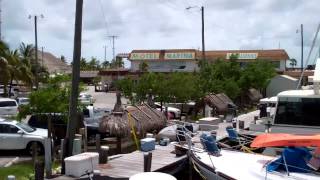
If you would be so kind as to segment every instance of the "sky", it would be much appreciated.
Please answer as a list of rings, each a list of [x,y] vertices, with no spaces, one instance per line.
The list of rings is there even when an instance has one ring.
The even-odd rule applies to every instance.
[[[201,49],[201,14],[200,7],[204,5],[205,31],[205,42],[206,50],[260,49],[276,49],[281,48],[286,50],[290,58],[296,58],[300,64],[301,48],[301,38],[296,29],[300,29],[300,24],[304,24],[304,59],[306,59],[311,47],[313,38],[320,20],[319,15],[320,9],[319,0],[84,0],[82,32],[82,56],[89,59],[95,57],[102,61],[104,60],[104,46],[107,46],[107,60],[112,60],[112,42],[109,36],[114,35],[118,36],[115,40],[115,53],[128,53],[135,49],[179,49],[184,48]],[[59,58],[63,54],[68,62],[72,62],[75,10],[75,0],[0,0],[2,9],[1,20],[2,39],[8,43],[12,49],[18,48],[20,43],[34,43],[34,20],[27,17],[44,15],[38,21],[38,47],[52,53]],[[311,56],[310,62],[314,61],[318,51],[319,42]],[[194,8],[186,10],[190,6]],[[128,61],[125,66],[129,66]]]

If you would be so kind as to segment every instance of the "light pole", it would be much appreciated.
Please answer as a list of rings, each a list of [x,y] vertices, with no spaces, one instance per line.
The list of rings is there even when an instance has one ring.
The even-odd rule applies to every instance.
[[[38,89],[39,82],[37,81],[39,80],[38,77],[38,51],[37,36],[37,23],[38,15],[29,15],[28,19],[29,18],[30,20],[33,16],[34,20],[35,34],[35,63],[34,61],[35,69],[35,75],[36,85],[36,89]],[[38,17],[43,18],[44,18],[44,17],[42,14]]]
[[[205,45],[204,30],[204,8],[202,5],[201,7],[197,6],[190,6],[185,9],[188,10],[189,10],[193,8],[200,8],[201,12],[201,16],[202,28],[202,61],[203,61],[202,63],[206,62],[205,51]]]

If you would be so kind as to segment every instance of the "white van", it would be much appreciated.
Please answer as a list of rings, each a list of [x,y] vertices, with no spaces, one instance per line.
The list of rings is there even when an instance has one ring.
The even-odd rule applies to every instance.
[[[18,102],[17,104],[16,100],[8,98],[0,98],[0,116],[13,116],[17,115],[18,111]]]

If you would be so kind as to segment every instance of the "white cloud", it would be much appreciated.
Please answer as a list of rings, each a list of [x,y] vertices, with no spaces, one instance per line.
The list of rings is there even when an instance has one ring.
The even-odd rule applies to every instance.
[[[108,60],[112,58],[111,42],[107,35],[118,35],[119,37],[116,41],[116,53],[129,52],[134,49],[197,48],[201,47],[201,12],[196,8],[187,11],[185,8],[189,6],[205,6],[205,38],[207,50],[224,49],[267,49],[278,48],[279,44],[288,52],[289,56],[300,60],[300,35],[295,32],[303,22],[305,29],[305,54],[307,54],[319,20],[318,15],[320,8],[317,0],[254,0],[201,0],[84,0],[83,19],[83,33],[82,55],[88,58],[94,56],[102,60],[104,52],[103,47],[107,43]],[[73,46],[74,26],[75,0],[2,0],[3,22],[2,26],[4,39],[13,47],[17,47],[21,41],[28,43],[34,43],[33,21],[28,19],[28,15],[43,14],[46,18],[39,20],[39,47],[44,46],[46,50],[53,52],[56,56],[65,55],[68,60],[72,59]]]

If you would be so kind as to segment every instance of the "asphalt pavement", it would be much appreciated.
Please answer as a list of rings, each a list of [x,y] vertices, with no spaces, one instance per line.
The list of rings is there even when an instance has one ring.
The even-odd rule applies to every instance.
[[[116,93],[114,92],[95,92],[94,86],[88,86],[88,90],[86,92],[91,95],[92,95],[94,100],[95,100],[94,105],[94,107],[101,108],[113,109],[116,102]],[[127,104],[128,100],[126,98],[122,97],[121,100],[123,105]]]

